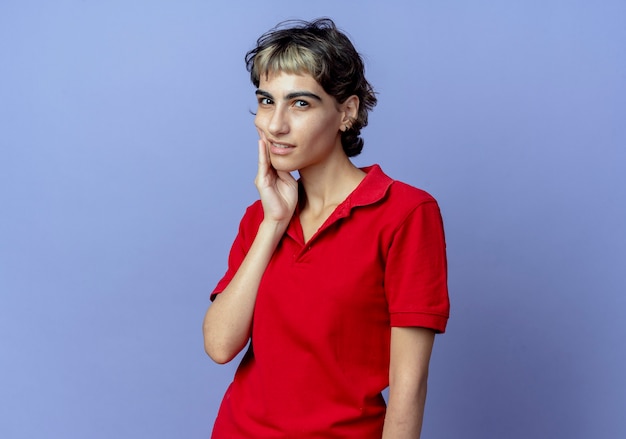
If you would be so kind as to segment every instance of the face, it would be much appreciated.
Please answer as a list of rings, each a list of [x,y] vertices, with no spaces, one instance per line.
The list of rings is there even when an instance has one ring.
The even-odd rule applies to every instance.
[[[338,104],[335,98],[325,92],[319,83],[310,74],[293,74],[279,72],[269,75],[261,75],[259,88],[256,92],[258,103],[255,125],[268,146],[271,163],[275,169],[286,171],[301,170],[318,165],[323,165],[337,154],[344,154],[341,144],[340,132],[346,125],[352,116],[350,108],[353,101],[349,99],[343,104]]]

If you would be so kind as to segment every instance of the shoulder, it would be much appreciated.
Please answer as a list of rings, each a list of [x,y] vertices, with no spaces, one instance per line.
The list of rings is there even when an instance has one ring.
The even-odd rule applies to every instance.
[[[375,164],[361,169],[367,174],[365,178],[351,197],[354,205],[362,205],[375,204],[380,201],[416,205],[426,202],[434,202],[435,200],[429,193],[425,191],[398,180],[396,180],[384,173],[379,165]]]
[[[244,215],[244,219],[263,219],[263,209],[262,205],[261,200],[256,200],[256,201],[249,205],[246,209]]]
[[[401,181],[393,179],[384,173],[377,164],[364,169],[367,173],[368,181],[364,184],[358,201],[369,208],[364,210],[372,215],[383,230],[397,230],[404,225],[414,222],[421,222],[424,217],[428,223],[432,222],[440,217],[439,207],[434,197],[426,191]]]
[[[399,180],[393,179],[385,174],[378,167],[378,171],[387,179],[388,183],[387,190],[383,199],[384,203],[388,209],[396,210],[401,216],[403,212],[408,214],[421,206],[427,205],[431,206],[438,207],[437,201],[431,194],[424,190]]]
[[[258,200],[253,203],[249,205],[246,209],[242,218],[241,219],[239,227],[240,233],[245,236],[253,236],[255,235],[259,225],[262,221],[264,216],[263,208],[260,200]]]
[[[424,190],[413,186],[398,180],[394,180],[390,186],[388,194],[388,199],[392,201],[416,207],[421,204],[426,203],[436,203],[435,199],[431,194]]]
[[[409,225],[413,228],[417,223],[418,228],[422,228],[425,224],[439,224],[441,221],[441,213],[436,199],[430,194],[424,190],[400,181],[394,181],[390,186],[384,204],[386,213],[391,220],[392,217],[397,229]]]

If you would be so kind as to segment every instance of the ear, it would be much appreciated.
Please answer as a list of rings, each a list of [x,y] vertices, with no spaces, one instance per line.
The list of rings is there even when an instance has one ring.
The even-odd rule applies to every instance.
[[[359,99],[356,95],[352,95],[345,100],[342,104],[343,114],[341,129],[341,131],[345,131],[349,129],[357,118],[360,103]]]

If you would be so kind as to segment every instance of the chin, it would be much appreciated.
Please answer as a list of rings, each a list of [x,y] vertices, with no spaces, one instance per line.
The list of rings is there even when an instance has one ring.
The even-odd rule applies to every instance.
[[[294,172],[299,170],[300,168],[296,166],[293,164],[288,163],[288,161],[273,158],[270,160],[273,168],[277,171],[290,172]]]

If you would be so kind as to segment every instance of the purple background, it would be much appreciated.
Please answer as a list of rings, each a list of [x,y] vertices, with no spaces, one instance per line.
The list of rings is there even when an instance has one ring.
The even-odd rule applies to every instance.
[[[452,314],[447,334],[437,338],[433,357],[424,438],[524,438],[613,439],[626,436],[626,284],[624,274],[626,263],[626,2],[620,1],[353,1],[265,2],[153,1],[2,1],[0,9],[0,438],[207,438],[221,397],[237,365],[215,366],[202,351],[201,323],[210,290],[225,269],[227,253],[245,206],[255,199],[256,135],[249,112],[256,104],[242,58],[260,34],[282,19],[330,16],[349,33],[366,59],[369,78],[380,94],[357,165],[380,163],[389,175],[430,191],[440,202],[447,228]]]

